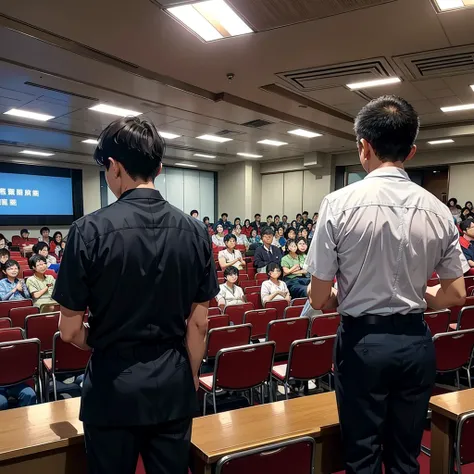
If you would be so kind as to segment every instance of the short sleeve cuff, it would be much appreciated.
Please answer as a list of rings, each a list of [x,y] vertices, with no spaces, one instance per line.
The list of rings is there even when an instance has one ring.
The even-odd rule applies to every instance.
[[[319,270],[312,265],[309,265],[307,269],[308,273],[309,273],[316,278],[323,281],[333,281],[336,274],[336,272],[324,272]]]
[[[73,301],[66,295],[58,293],[60,292],[53,291],[52,297],[57,303],[66,308],[72,311],[85,311],[87,308],[87,303],[82,303],[77,301]]]
[[[194,303],[204,303],[209,301],[216,297],[219,293],[220,289],[218,285],[213,288],[209,290],[205,293],[198,293],[194,299]]]
[[[457,268],[459,269],[443,269],[437,270],[437,275],[438,273],[439,278],[443,280],[456,279],[460,277],[463,277],[464,273],[461,268]]]

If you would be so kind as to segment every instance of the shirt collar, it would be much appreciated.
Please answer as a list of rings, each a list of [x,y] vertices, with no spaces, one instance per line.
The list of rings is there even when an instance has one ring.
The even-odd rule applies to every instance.
[[[155,189],[145,188],[135,188],[126,191],[120,196],[119,200],[147,199],[164,200],[162,196],[159,191]]]
[[[406,180],[411,180],[405,170],[394,166],[389,166],[385,167],[380,167],[374,170],[363,179],[367,179],[377,177],[393,177],[400,178]]]

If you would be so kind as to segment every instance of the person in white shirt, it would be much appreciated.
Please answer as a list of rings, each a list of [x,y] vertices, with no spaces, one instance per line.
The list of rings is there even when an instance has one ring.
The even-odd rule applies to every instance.
[[[247,250],[250,245],[246,235],[242,234],[242,228],[240,224],[236,224],[233,230],[233,234],[235,235],[236,239],[236,244],[239,245],[244,245]]]
[[[224,228],[222,224],[217,224],[215,230],[216,233],[212,236],[212,242],[215,246],[219,247],[223,247],[225,246],[224,241],[224,236],[225,238],[224,232]]]
[[[49,245],[45,242],[39,242],[33,246],[33,250],[34,254],[37,254],[43,256],[46,260],[48,269],[52,264],[57,264],[57,259],[53,256],[49,254]]]
[[[219,307],[223,309],[227,306],[242,304],[246,303],[246,299],[243,291],[240,287],[235,284],[237,281],[239,273],[237,269],[232,266],[230,266],[225,269],[224,273],[225,283],[220,285],[220,291],[216,298]]]
[[[262,304],[272,301],[285,300],[289,302],[291,301],[291,297],[288,289],[286,283],[280,280],[282,273],[281,267],[278,263],[272,262],[267,265],[267,273],[270,278],[262,283],[261,292],[261,296]]]
[[[219,252],[218,257],[219,264],[222,270],[223,270],[230,266],[234,266],[238,270],[242,270],[246,265],[246,263],[242,256],[241,252],[235,249],[236,243],[236,238],[234,234],[227,234],[224,238],[224,242],[226,249]]]

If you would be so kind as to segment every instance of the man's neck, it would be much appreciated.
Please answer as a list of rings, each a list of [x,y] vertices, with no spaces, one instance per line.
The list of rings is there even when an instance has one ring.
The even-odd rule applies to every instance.
[[[35,272],[35,277],[41,280],[45,279],[45,274],[43,273]]]
[[[234,287],[234,283],[233,283],[226,281],[226,284],[229,289],[233,289]]]
[[[156,189],[153,181],[132,181],[125,183],[122,190],[121,191],[120,195],[121,195],[127,191],[134,189]]]
[[[465,241],[466,239],[468,242],[472,242],[474,239],[474,238],[471,237],[466,234],[464,234]]]
[[[264,243],[264,247],[268,249],[269,251],[271,247],[271,244]]]
[[[13,278],[9,276],[7,276],[8,281],[11,283],[15,283],[16,279],[17,278]]]

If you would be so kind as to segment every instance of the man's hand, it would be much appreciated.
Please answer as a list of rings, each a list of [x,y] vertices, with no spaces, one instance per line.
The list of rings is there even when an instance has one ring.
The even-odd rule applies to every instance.
[[[16,290],[21,292],[23,291],[23,287],[21,281],[19,281],[16,286]]]

